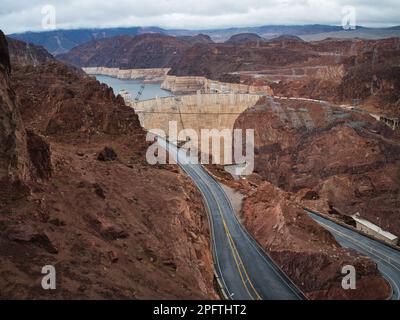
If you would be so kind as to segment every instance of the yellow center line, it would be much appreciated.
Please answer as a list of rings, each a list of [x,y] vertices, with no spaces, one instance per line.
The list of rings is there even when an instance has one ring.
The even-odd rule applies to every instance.
[[[219,213],[223,222],[224,230],[227,236],[233,256],[234,256],[235,263],[239,272],[242,282],[250,296],[254,297],[253,296],[250,292],[242,273],[242,271],[239,264],[238,263],[237,258],[239,259],[246,277],[252,289],[256,295],[258,300],[262,299],[255,288],[249,276],[245,266],[241,258],[234,241],[232,237],[228,227],[227,228],[226,222],[222,213],[221,207],[220,207],[219,203],[212,192],[210,192],[211,195],[214,199],[217,205]],[[202,177],[198,174],[197,174],[203,182],[207,184]]]
[[[234,259],[236,265],[241,278],[241,280],[246,290],[251,297],[254,298],[252,294],[250,292],[246,282],[248,282],[256,295],[258,300],[262,299],[255,288],[248,274],[245,266],[241,258],[234,241],[227,226],[219,203],[210,189],[210,194],[214,199],[216,203],[218,208],[219,214],[221,217],[226,235],[227,236],[231,251],[233,255]],[[202,178],[200,174],[199,175],[193,167],[193,170],[200,179],[201,180],[207,185],[207,181],[206,181]],[[240,265],[240,263],[247,279],[247,281],[245,281]],[[239,264],[237,259],[241,260]]]
[[[254,292],[257,296],[257,299],[260,300],[262,299],[260,295],[259,295],[252,282],[248,274],[245,266],[238,251],[234,241],[228,228],[227,230],[228,236],[232,242],[234,249],[237,253],[239,259],[245,273],[247,279]]]
[[[239,265],[238,262],[235,252],[230,239],[228,235],[226,227],[225,222],[223,222],[225,230],[225,232],[227,236],[230,247],[234,258],[235,263],[241,278],[241,280],[246,290],[251,297],[254,298],[252,294],[250,292],[248,288]]]

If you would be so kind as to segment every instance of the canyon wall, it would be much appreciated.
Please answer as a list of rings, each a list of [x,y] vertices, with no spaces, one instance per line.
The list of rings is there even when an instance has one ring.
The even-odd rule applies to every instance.
[[[400,235],[400,224],[398,219],[400,200],[399,196],[400,184],[398,177],[400,154],[399,133],[368,115],[311,101],[267,99],[252,109],[245,110],[236,121],[235,128],[251,128],[255,130],[255,171],[268,181],[286,191],[296,193],[306,206],[321,212],[341,214],[346,217],[358,213],[364,218],[396,235]]]
[[[273,68],[257,71],[247,71],[239,72],[241,78],[245,79],[246,83],[253,83],[257,81],[263,81],[267,83],[271,82],[290,81],[310,81],[311,79],[318,80],[331,81],[335,83],[340,83],[345,74],[345,68],[343,64],[339,64],[337,65],[327,65],[305,66],[295,66],[287,68]]]
[[[15,94],[11,87],[10,75],[11,73],[11,67],[8,48],[8,44],[4,35],[0,30],[0,186],[0,199],[2,193],[7,191],[7,186],[4,187],[3,184],[8,182],[26,178],[28,174],[28,168],[29,162],[27,153],[26,136],[25,129],[17,106]]]
[[[122,98],[114,95],[112,89],[76,69],[56,61],[37,65],[33,59],[30,65],[19,65],[17,59],[11,69],[6,42],[0,31],[0,261],[0,299],[211,299],[218,298],[213,285],[213,268],[207,219],[200,194],[190,180],[178,168],[170,166],[150,166],[143,155],[148,147],[144,133],[133,110],[125,105]],[[41,288],[42,267],[49,264],[55,266],[57,274],[57,290],[46,291]],[[14,174],[18,178],[36,164],[42,165],[36,169],[41,178],[24,180],[23,193],[18,191],[7,178]]]
[[[160,82],[164,81],[167,74],[170,69],[168,68],[158,68],[136,69],[125,69],[102,67],[85,67],[81,69],[83,69],[87,74],[92,75],[103,75],[112,77],[120,79],[133,80],[143,80],[146,82]]]
[[[247,93],[258,93],[272,95],[272,90],[269,86],[265,85],[261,86],[250,85],[235,83],[231,83],[223,82],[207,79],[206,77],[192,76],[170,76],[168,75],[165,79],[161,86],[162,89],[168,90],[174,93],[194,93],[200,91],[203,93],[227,93],[231,92],[244,94]]]
[[[7,38],[8,46],[11,62],[12,64],[25,65],[32,65],[36,66],[44,63],[49,62],[55,61],[55,58],[48,52],[43,47],[24,42],[10,38]]]
[[[308,216],[299,204],[294,202],[290,193],[285,192],[272,184],[264,181],[260,184],[256,190],[249,191],[243,205],[242,214],[243,222],[247,229],[266,251],[271,255],[274,260],[310,299],[387,299],[390,295],[390,287],[386,280],[380,275],[377,266],[374,262],[352,250],[340,246],[331,234]],[[354,266],[357,271],[357,286],[355,290],[344,290],[341,285],[342,277],[342,267],[349,264]]]

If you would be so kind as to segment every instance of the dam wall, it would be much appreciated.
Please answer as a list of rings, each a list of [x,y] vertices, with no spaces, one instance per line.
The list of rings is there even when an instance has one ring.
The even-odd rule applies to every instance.
[[[256,94],[256,93],[272,95],[273,94],[272,89],[268,86],[259,86],[249,85],[237,83],[226,83],[208,79],[204,77],[192,76],[173,76],[167,75],[164,81],[161,86],[162,89],[168,90],[174,93],[179,94],[187,94],[194,93],[198,91],[205,93],[226,93],[249,94]]]
[[[248,108],[255,105],[262,95],[256,94],[201,94],[199,93],[194,95],[178,96],[174,97],[158,98],[146,101],[134,102],[129,103],[138,115],[141,124],[146,130],[159,129],[163,129],[168,135],[169,121],[176,121],[178,126],[178,131],[185,129],[194,129],[200,137],[201,129],[216,129],[220,130],[225,129],[233,130],[234,124],[239,115]]]
[[[82,68],[84,72],[90,75],[103,75],[112,77],[120,79],[131,80],[143,80],[146,82],[162,82],[165,80],[166,76],[170,69],[168,68],[159,68],[137,69],[121,69],[117,68],[97,67],[85,67],[87,68]]]

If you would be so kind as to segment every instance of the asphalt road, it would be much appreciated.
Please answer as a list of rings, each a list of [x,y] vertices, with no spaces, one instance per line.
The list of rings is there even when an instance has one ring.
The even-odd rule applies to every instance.
[[[395,300],[400,300],[400,252],[380,242],[373,240],[354,231],[344,227],[311,212],[307,211],[310,216],[328,230],[329,230],[339,243],[344,247],[353,249],[364,255],[369,257],[378,264],[378,268],[382,275],[391,284],[393,292],[392,299]]]
[[[216,273],[229,299],[242,300],[296,300],[306,298],[291,281],[278,267],[271,258],[267,256],[259,246],[244,229],[236,217],[230,202],[219,184],[198,164],[191,164],[184,150],[178,151],[174,145],[169,144],[173,157],[183,169],[192,179],[203,195],[208,211],[211,230],[214,261]],[[159,138],[160,145],[166,147],[166,142]]]
[[[292,300],[305,299],[304,295],[246,231],[236,217],[230,201],[218,182],[214,180],[200,164],[193,164],[185,150],[179,149],[174,145],[159,138],[159,144],[166,148],[168,143],[170,154],[194,182],[203,195],[208,212],[211,232],[215,270],[228,298],[238,300]],[[376,262],[381,273],[389,282],[393,291],[392,299],[400,300],[400,252],[377,241],[371,239],[311,212],[307,211],[310,216],[333,234],[337,241],[344,247],[351,248],[369,257]]]

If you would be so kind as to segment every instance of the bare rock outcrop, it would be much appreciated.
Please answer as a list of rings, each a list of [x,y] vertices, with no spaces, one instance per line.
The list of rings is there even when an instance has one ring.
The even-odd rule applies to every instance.
[[[27,128],[35,130],[43,135],[56,136],[62,139],[87,139],[99,133],[112,134],[130,133],[135,136],[144,134],[138,123],[137,116],[132,109],[127,107],[120,96],[116,97],[111,88],[86,75],[80,70],[68,66],[57,61],[36,66],[15,66],[12,77],[22,116]]]
[[[296,100],[261,100],[258,105],[245,111],[236,121],[235,127],[244,129],[249,128],[255,130],[255,170],[265,179],[286,191],[303,194],[303,190],[312,191],[315,199],[308,197],[303,199],[307,205],[328,213],[334,210],[348,216],[358,213],[366,219],[395,234],[400,235],[399,210],[400,205],[399,200],[400,181],[398,178],[400,154],[400,142],[398,134],[368,115],[316,103]]]
[[[80,45],[72,49],[67,53],[58,55],[57,59],[67,62],[80,67],[103,67],[127,69],[156,68],[168,68],[180,57],[181,53],[191,45],[190,42],[180,38],[154,33],[150,33],[134,36],[118,36],[96,40]]]
[[[29,177],[29,157],[27,153],[26,142],[26,135],[24,126],[17,106],[15,94],[10,85],[10,76],[11,68],[8,50],[8,44],[4,35],[0,30],[0,183],[2,186],[0,193],[6,192],[6,187],[11,193],[12,184],[18,180],[22,181]]]
[[[0,299],[214,299],[219,298],[214,288],[212,262],[208,225],[200,194],[181,172],[163,166],[156,167],[148,165],[143,155],[147,145],[143,130],[133,109],[126,106],[121,98],[114,95],[111,89],[80,71],[56,61],[38,65],[14,65],[11,79],[6,42],[0,37],[0,225]],[[41,288],[42,267],[51,264],[57,269],[57,290],[49,292]],[[97,160],[97,153],[105,146],[112,148],[118,156],[118,161],[101,162]],[[28,181],[29,189],[21,180],[25,173],[35,175]],[[21,108],[22,120],[17,107]],[[26,143],[25,126],[28,130]],[[10,177],[15,179],[10,185]]]
[[[30,130],[27,130],[27,145],[28,151],[32,165],[35,171],[33,174],[35,176],[44,179],[48,179],[51,177],[53,170],[51,159],[51,155],[50,146],[48,142],[41,136]]]
[[[41,46],[39,46],[21,41],[14,39],[8,37],[7,39],[11,63],[13,65],[33,65],[35,66],[49,62],[55,61],[55,59],[46,49]]]
[[[307,215],[303,209],[291,200],[291,195],[285,192],[268,182],[263,182],[258,189],[246,198],[242,211],[242,216],[246,227],[255,238],[277,263],[302,290],[308,296],[313,299],[385,299],[389,297],[391,292],[389,284],[380,275],[375,263],[351,250],[343,248],[337,243],[331,234],[320,226]],[[344,290],[341,285],[343,276],[341,272],[344,265],[351,265],[355,267],[357,276],[357,290]]]

